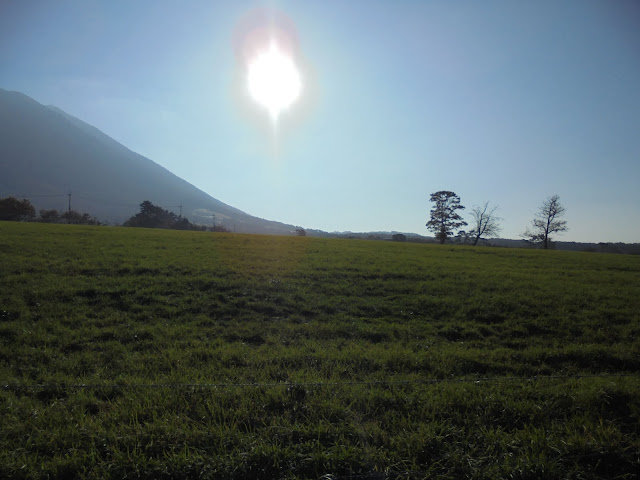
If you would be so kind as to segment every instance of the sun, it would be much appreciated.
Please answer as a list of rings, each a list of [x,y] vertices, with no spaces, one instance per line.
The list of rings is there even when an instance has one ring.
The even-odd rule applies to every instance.
[[[271,42],[268,48],[258,53],[248,64],[248,90],[253,99],[267,110],[275,122],[282,111],[290,107],[300,95],[302,88],[301,76],[292,58],[281,50],[275,42]]]

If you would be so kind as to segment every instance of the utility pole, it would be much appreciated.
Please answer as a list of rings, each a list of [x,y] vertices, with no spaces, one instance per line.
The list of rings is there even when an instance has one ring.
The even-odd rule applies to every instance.
[[[180,212],[179,214],[179,218],[183,217],[182,216],[182,205],[179,205]]]
[[[71,223],[71,197],[72,195],[71,190],[68,194],[68,222],[66,223]]]

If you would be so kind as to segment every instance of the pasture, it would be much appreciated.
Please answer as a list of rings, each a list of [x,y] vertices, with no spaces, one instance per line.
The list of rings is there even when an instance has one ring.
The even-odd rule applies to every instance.
[[[636,478],[640,467],[640,256],[365,241],[0,222],[0,478],[196,478],[203,479],[292,478],[339,479],[443,478]]]

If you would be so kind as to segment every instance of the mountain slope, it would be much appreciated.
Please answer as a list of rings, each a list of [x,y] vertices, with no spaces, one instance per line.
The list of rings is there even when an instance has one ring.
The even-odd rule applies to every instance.
[[[238,232],[288,234],[295,230],[294,226],[253,217],[210,196],[151,160],[128,149],[92,126],[52,106],[45,107],[24,94],[0,89],[0,198],[10,195],[27,196],[37,208],[66,209],[68,200],[67,193],[72,192],[72,209],[89,213],[104,221],[119,223],[137,213],[140,202],[147,200],[178,213],[178,205],[182,205],[182,213],[195,223],[211,224],[214,214],[216,223],[222,223]]]

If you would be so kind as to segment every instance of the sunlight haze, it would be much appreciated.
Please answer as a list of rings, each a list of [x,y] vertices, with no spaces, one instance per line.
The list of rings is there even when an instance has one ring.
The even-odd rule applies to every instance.
[[[54,105],[90,124],[137,153],[146,156],[217,199],[255,216],[324,231],[402,231],[427,235],[431,193],[447,189],[459,194],[467,222],[473,207],[489,201],[503,219],[501,237],[517,239],[530,224],[542,201],[557,193],[566,209],[567,231],[556,240],[594,242],[640,242],[640,28],[640,5],[634,1],[511,2],[507,1],[292,1],[246,2],[190,1],[6,1],[0,3],[0,89],[20,91],[45,105]],[[277,153],[272,149],[274,131],[261,127],[262,117],[277,119]],[[263,43],[274,34],[274,43]]]

